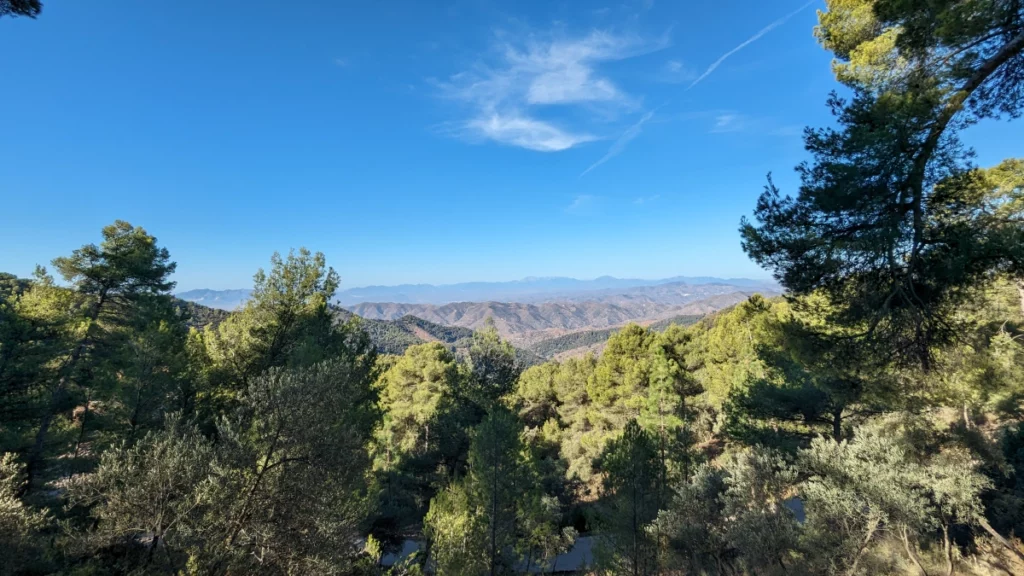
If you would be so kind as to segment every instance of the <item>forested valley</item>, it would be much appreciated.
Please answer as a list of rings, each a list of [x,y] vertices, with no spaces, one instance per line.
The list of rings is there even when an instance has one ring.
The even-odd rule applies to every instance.
[[[252,298],[231,314],[181,302],[172,297],[174,265],[170,252],[143,227],[118,220],[29,279],[0,274],[0,574],[337,574],[360,575],[567,573],[650,575],[1024,575],[1024,158],[981,167],[958,136],[977,121],[1016,121],[1024,107],[1024,4],[1018,0],[828,0],[813,34],[835,58],[834,126],[804,130],[808,160],[798,166],[800,189],[788,196],[769,179],[751,217],[739,223],[743,249],[786,288],[783,297],[752,297],[727,310],[665,326],[629,325],[611,333],[601,354],[540,363],[526,358],[493,330],[452,329],[436,342],[416,343],[397,324],[371,323],[331,305],[340,280],[323,255],[305,248],[271,256],[270,267],[255,273]],[[0,15],[37,12],[39,2],[0,2]]]

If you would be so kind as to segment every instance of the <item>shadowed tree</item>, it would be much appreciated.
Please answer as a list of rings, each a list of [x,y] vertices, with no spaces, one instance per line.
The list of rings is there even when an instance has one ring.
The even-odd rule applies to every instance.
[[[56,380],[51,386],[49,405],[44,409],[27,465],[30,489],[41,462],[50,428],[70,386],[77,386],[88,391],[92,384],[90,380],[95,374],[90,368],[117,351],[119,331],[138,322],[145,309],[159,299],[169,300],[169,292],[175,284],[167,279],[176,270],[167,250],[156,245],[156,239],[141,228],[120,220],[102,229],[103,240],[100,245],[90,244],[74,251],[71,256],[54,259],[53,265],[80,300],[79,308],[74,312],[74,334],[69,351],[59,362]],[[83,432],[88,411],[82,417]]]
[[[789,574],[794,570],[789,558],[796,544],[797,528],[792,512],[783,504],[786,494],[796,482],[796,471],[776,450],[756,446],[731,455],[723,462],[725,491],[721,497],[723,518],[725,523],[723,532],[727,542],[738,552],[740,561],[750,573],[766,574]]]
[[[501,398],[512,391],[522,370],[515,356],[515,348],[509,343],[501,339],[492,319],[488,318],[486,327],[474,333],[469,352],[469,363],[471,371],[468,393],[468,397],[482,409],[487,410]]]
[[[626,426],[622,436],[609,442],[600,458],[600,468],[604,473],[604,491],[599,524],[602,535],[598,552],[601,564],[616,574],[630,574],[634,576],[644,576],[659,573],[659,541],[651,528],[658,515],[663,491],[661,482],[664,477],[656,440],[635,421],[630,421]]]
[[[270,272],[259,270],[255,276],[253,293],[242,309],[215,326],[209,325],[201,332],[194,332],[191,337],[193,360],[200,370],[198,401],[201,414],[208,427],[218,413],[232,409],[238,394],[252,379],[273,367],[296,367],[307,366],[350,349],[360,349],[365,346],[366,333],[356,328],[357,319],[339,326],[329,306],[339,283],[338,273],[326,265],[325,255],[302,248],[291,252],[284,259],[277,252],[272,256]]]
[[[0,426],[7,440],[0,449],[23,450],[36,432],[41,412],[46,405],[45,396],[50,384],[57,378],[57,360],[70,345],[69,341],[75,336],[68,326],[73,320],[70,313],[79,308],[78,298],[73,292],[56,286],[43,267],[37,267],[34,279],[26,281],[10,278],[0,281]]]
[[[18,496],[22,489],[25,481],[22,467],[17,463],[12,453],[0,453],[0,558],[4,558],[0,565],[0,575],[5,576],[23,573],[40,573],[43,562],[41,546],[43,539],[39,533],[49,520],[47,516],[25,505]]]
[[[427,510],[428,504],[457,462],[464,462],[468,438],[455,410],[455,394],[464,380],[465,373],[450,350],[435,342],[410,347],[379,379],[380,405],[384,416],[382,424],[375,432],[371,450],[378,479],[382,486],[381,507],[375,520],[375,532],[385,539],[399,539],[411,525],[418,524]]]
[[[534,464],[520,437],[522,428],[515,415],[502,406],[495,406],[474,432],[469,455],[469,469],[465,478],[455,483],[433,500],[425,521],[425,532],[431,542],[431,553],[441,574],[513,574],[518,563],[543,560],[566,545],[566,536],[557,529],[557,506],[552,507],[541,492]]]
[[[345,570],[357,552],[353,547],[369,509],[368,487],[369,459],[365,449],[379,416],[369,368],[373,363],[372,353],[350,353],[306,367],[291,369],[274,368],[253,379],[240,396],[236,411],[219,422],[215,485],[203,535],[208,542],[197,561],[202,570],[217,574],[265,572],[334,573]]]
[[[776,436],[788,433],[805,439],[822,432],[828,432],[837,442],[845,436],[849,418],[864,418],[909,404],[911,390],[905,388],[897,395],[893,375],[873,367],[882,363],[866,355],[864,349],[842,329],[830,325],[825,321],[831,309],[824,297],[789,298],[788,313],[765,323],[765,336],[758,346],[758,355],[766,369],[764,376],[734,389],[728,408],[734,434],[759,431],[745,430],[750,418],[772,428]],[[788,424],[791,430],[780,430],[779,423]]]
[[[726,538],[722,496],[726,488],[725,481],[726,471],[704,464],[697,468],[691,476],[675,485],[673,498],[668,504],[667,509],[660,512],[657,522],[659,531],[666,540],[668,549],[666,558],[671,565],[686,566],[695,574],[736,574],[736,550],[732,548]]]
[[[930,369],[933,346],[954,339],[959,329],[953,313],[974,288],[989,281],[993,273],[1024,274],[1024,256],[1021,247],[1020,185],[996,185],[1002,199],[984,201],[977,192],[995,185],[992,175],[970,166],[970,153],[962,148],[955,133],[972,122],[1002,114],[1017,116],[1024,101],[1024,6],[1014,0],[980,1],[831,0],[821,16],[817,36],[836,56],[836,76],[855,91],[850,102],[834,96],[828,101],[839,127],[805,131],[805,144],[813,160],[798,167],[802,185],[796,198],[782,196],[770,180],[755,212],[756,225],[744,220],[741,226],[744,250],[797,295],[825,292],[837,307],[830,320],[858,329],[866,339],[897,360],[912,360]]]
[[[188,555],[197,553],[205,544],[202,534],[203,516],[210,512],[212,490],[218,479],[212,474],[215,456],[212,443],[200,435],[196,428],[180,420],[178,415],[170,415],[164,429],[148,433],[133,446],[124,444],[105,452],[95,473],[76,477],[69,489],[69,500],[72,505],[86,507],[94,521],[92,529],[76,535],[73,547],[87,554],[98,554],[121,547],[127,548],[118,561],[118,568],[127,571],[134,569],[179,571]]]

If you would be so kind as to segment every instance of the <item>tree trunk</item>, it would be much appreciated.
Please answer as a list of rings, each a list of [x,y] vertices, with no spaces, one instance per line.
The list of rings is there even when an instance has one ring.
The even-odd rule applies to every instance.
[[[52,391],[50,401],[41,419],[39,428],[36,435],[33,446],[29,453],[26,465],[26,481],[23,489],[19,492],[24,493],[32,489],[40,466],[47,436],[58,407],[63,399],[65,390],[91,338],[92,329],[98,318],[106,301],[106,288],[99,293],[97,302],[88,316],[89,323],[84,336],[75,347],[68,359],[61,368],[61,376]]]
[[[129,438],[133,439],[135,435],[141,408],[142,385],[141,383],[137,385],[133,409],[129,419]]]
[[[977,521],[980,526],[995,540],[1016,556],[1020,561],[1024,562],[1024,554],[995,530],[984,517],[979,517]]]
[[[496,572],[496,552],[497,542],[496,535],[498,518],[497,505],[497,485],[498,465],[497,434],[492,434],[493,441],[492,448],[493,467],[492,470],[492,506],[491,529],[490,572],[491,576],[495,576]]]
[[[683,463],[683,473],[685,482],[689,482],[690,476],[691,440],[689,428],[689,419],[688,406],[686,400],[686,396],[680,392],[680,407],[679,414],[681,422],[681,431],[682,437],[681,456]]]
[[[659,447],[659,456],[661,467],[659,471],[658,502],[658,510],[663,509],[667,507],[667,502],[668,498],[667,493],[668,488],[667,477],[668,458],[667,449],[668,438],[664,420],[664,411],[659,398],[659,416],[660,420]],[[657,536],[660,542],[660,528]]]
[[[151,544],[147,553],[146,560],[144,565],[148,566],[151,564],[160,539],[159,535],[154,535],[153,540]]]
[[[865,537],[856,555],[850,568],[847,572],[847,576],[853,576],[856,572],[860,560],[874,536],[881,522],[876,521],[871,527]]]
[[[1007,42],[995,55],[982,63],[970,78],[954,93],[941,112],[922,145],[920,152],[914,159],[911,169],[911,181],[912,205],[914,221],[914,250],[915,256],[923,242],[924,208],[924,189],[927,166],[939,144],[942,136],[952,120],[962,109],[973,93],[985,83],[1001,66],[1015,57],[1024,49],[1024,34],[1020,34]]]
[[[636,471],[634,469],[634,477],[631,482],[632,508],[632,535],[633,543],[632,547],[633,573],[634,576],[639,576],[639,565],[640,561],[639,554],[639,544],[638,531],[639,531],[638,512],[637,482],[638,482]]]
[[[930,576],[924,567],[916,551],[911,544],[906,526],[901,526],[902,539],[908,556],[918,569],[923,576]]]
[[[946,576],[952,576],[954,573],[954,566],[951,541],[949,537],[948,524],[943,524],[942,530],[943,534],[943,538],[944,554],[946,562]]]
[[[90,413],[91,395],[91,390],[87,387],[83,414],[80,424],[80,428],[78,437],[76,441],[72,460],[77,459],[80,451],[80,447],[85,438],[87,419]],[[69,472],[69,478],[70,476],[70,470]]]
[[[842,440],[842,410],[840,409],[833,412],[832,431],[834,440],[838,443]]]
[[[60,404],[63,400],[67,386],[70,380],[70,373],[74,370],[84,350],[89,337],[85,337],[74,350],[64,368],[64,372],[51,392],[50,400],[47,407],[42,416],[33,446],[28,455],[26,467],[26,480],[22,492],[30,491],[34,486],[41,464],[49,429]]]
[[[1024,316],[1024,279],[1020,279],[1022,280],[1018,280],[1016,284],[1018,292],[1020,305],[1022,316]]]
[[[283,424],[278,426],[264,461],[264,466],[260,469],[247,493],[234,524],[230,536],[227,541],[228,547],[233,546],[248,514],[248,509],[253,498],[267,470],[271,467],[270,461],[275,452],[283,428]]]

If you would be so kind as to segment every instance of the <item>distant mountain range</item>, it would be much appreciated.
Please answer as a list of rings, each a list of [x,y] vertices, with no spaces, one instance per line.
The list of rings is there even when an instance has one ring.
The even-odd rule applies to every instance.
[[[178,293],[174,295],[179,299],[203,305],[207,307],[230,311],[239,308],[251,295],[252,289],[232,289],[226,290],[196,289]]]
[[[605,287],[609,284],[634,281],[605,278],[592,281],[564,279],[523,280],[536,290],[545,286],[555,291],[519,295],[524,301],[463,301],[440,304],[396,302],[365,302],[348,306],[332,303],[338,317],[359,316],[379,351],[392,354],[401,353],[410,345],[430,341],[441,341],[453,349],[463,349],[472,333],[492,321],[500,334],[519,348],[524,359],[529,365],[541,358],[562,358],[601,350],[609,335],[626,324],[633,322],[662,329],[672,323],[690,323],[703,316],[743,302],[756,292],[770,297],[781,292],[776,286],[756,281],[719,280],[697,283],[652,281],[641,286]],[[251,294],[247,290],[194,290],[177,294],[178,298],[201,308],[237,309]],[[600,288],[564,291],[567,284]],[[492,283],[507,294],[511,283]]]
[[[778,291],[777,283],[767,280],[737,279],[725,279],[709,277],[676,277],[652,280],[642,279],[627,279],[605,276],[590,280],[584,280],[562,277],[526,278],[518,281],[500,282],[475,282],[444,285],[412,284],[393,286],[371,286],[340,291],[336,298],[339,305],[348,306],[370,302],[385,302],[409,304],[430,304],[441,305],[456,302],[541,302],[577,298],[595,292],[605,292],[666,284],[682,284],[695,285],[718,284],[753,290],[768,289]]]
[[[412,319],[435,325],[471,331],[481,329],[490,318],[502,336],[518,346],[527,347],[539,342],[575,332],[613,329],[631,322],[650,323],[681,316],[699,316],[737,304],[757,292],[769,296],[781,292],[777,285],[761,280],[698,278],[651,280],[622,279],[603,277],[585,281],[568,278],[530,278],[515,282],[469,283],[444,286],[414,285],[352,289],[341,293],[333,305],[366,319],[368,330],[376,332],[378,338],[405,345],[423,336]],[[252,292],[247,290],[193,290],[177,294],[180,299],[215,308],[233,310],[242,305]],[[382,298],[375,301],[363,300],[375,296]]]
[[[623,290],[672,284],[683,284],[692,286],[721,285],[741,290],[779,292],[778,286],[773,281],[738,278],[725,279],[710,277],[677,277],[653,280],[639,279],[624,279],[605,276],[591,280],[582,280],[561,277],[531,278],[506,282],[472,282],[446,285],[412,284],[393,286],[372,286],[342,290],[336,296],[336,303],[346,307],[371,302],[442,305],[457,302],[517,302],[534,303],[558,301],[592,301],[594,297],[607,297],[622,294]],[[216,308],[232,310],[243,304],[251,294],[251,289],[220,290],[198,289],[177,293],[178,298]]]
[[[466,302],[441,305],[388,303],[366,303],[346,308],[360,316],[368,319],[393,321],[406,316],[414,316],[442,325],[463,327],[475,330],[483,327],[490,317],[500,334],[518,346],[528,346],[538,341],[573,332],[618,327],[631,322],[652,322],[676,316],[702,315],[725,308],[746,300],[754,291],[738,291],[734,287],[716,286],[720,292],[712,294],[691,293],[687,296],[672,291],[661,301],[648,297],[631,299],[628,293],[606,297],[606,301],[563,301],[538,303],[494,302]],[[776,294],[771,291],[760,291],[767,295]]]

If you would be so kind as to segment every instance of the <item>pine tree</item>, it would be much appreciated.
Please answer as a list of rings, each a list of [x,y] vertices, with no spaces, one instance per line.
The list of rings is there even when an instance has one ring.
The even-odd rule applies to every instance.
[[[599,524],[601,532],[600,563],[613,573],[641,576],[659,573],[659,539],[653,528],[663,496],[662,480],[664,476],[656,441],[651,435],[643,430],[636,421],[630,421],[626,426],[622,436],[609,442],[600,458],[600,468],[604,473],[604,489]]]
[[[49,403],[43,410],[27,464],[30,490],[41,465],[51,425],[71,387],[77,387],[85,392],[84,412],[81,418],[79,444],[85,434],[91,393],[97,383],[100,364],[107,361],[118,362],[115,356],[120,352],[119,339],[143,313],[146,306],[155,300],[167,299],[174,283],[167,280],[175,268],[166,249],[157,246],[156,239],[142,229],[121,220],[103,229],[103,241],[100,245],[90,244],[74,251],[71,256],[57,258],[52,263],[74,292],[82,307],[76,311],[76,324],[69,352],[60,359],[55,382],[50,386]]]
[[[876,346],[875,354],[930,369],[934,346],[953,341],[960,330],[955,312],[974,288],[985,286],[996,273],[1022,277],[1020,206],[1012,201],[986,202],[976,192],[989,188],[984,173],[970,165],[970,153],[958,142],[957,131],[973,122],[1003,113],[1013,117],[1021,110],[1024,50],[1024,11],[1019,2],[903,2],[896,0],[832,0],[820,15],[819,40],[836,55],[836,77],[855,91],[849,102],[834,95],[829,102],[839,127],[805,131],[805,144],[814,159],[797,167],[802,183],[797,197],[783,196],[770,180],[754,214],[757,224],[742,221],[743,248],[756,261],[767,268],[794,294],[825,293],[836,308],[829,321],[860,332],[863,342]],[[1015,214],[997,225],[990,213],[1000,204]],[[1001,189],[1019,197],[1020,184]]]
[[[471,375],[468,388],[465,395],[483,411],[487,411],[502,398],[511,392],[522,370],[516,359],[516,350],[512,345],[500,338],[492,319],[489,319],[484,329],[476,331],[473,336],[468,356]]]
[[[440,343],[430,343],[410,347],[382,374],[377,383],[383,415],[382,425],[375,431],[371,447],[377,479],[381,486],[381,506],[374,521],[376,533],[383,538],[400,538],[409,528],[420,523],[431,499],[465,459],[468,441],[456,395],[465,380],[465,372],[451,352]]]
[[[191,347],[193,360],[199,371],[199,408],[205,421],[213,421],[217,413],[232,410],[239,392],[253,379],[272,367],[296,367],[307,366],[335,355],[363,349],[368,345],[368,336],[357,328],[357,320],[338,325],[329,305],[339,283],[337,272],[327,266],[324,255],[303,248],[283,258],[276,253],[272,256],[270,272],[259,270],[255,276],[253,293],[242,309],[215,326],[209,325],[200,333],[193,334]]]
[[[512,574],[518,564],[525,562],[541,564],[554,553],[565,548],[571,538],[556,528],[557,510],[539,489],[537,474],[529,453],[521,439],[521,425],[509,410],[497,405],[475,429],[469,454],[469,468],[467,476],[436,497],[426,518],[425,532],[431,540],[431,550],[441,573],[461,573]]]

